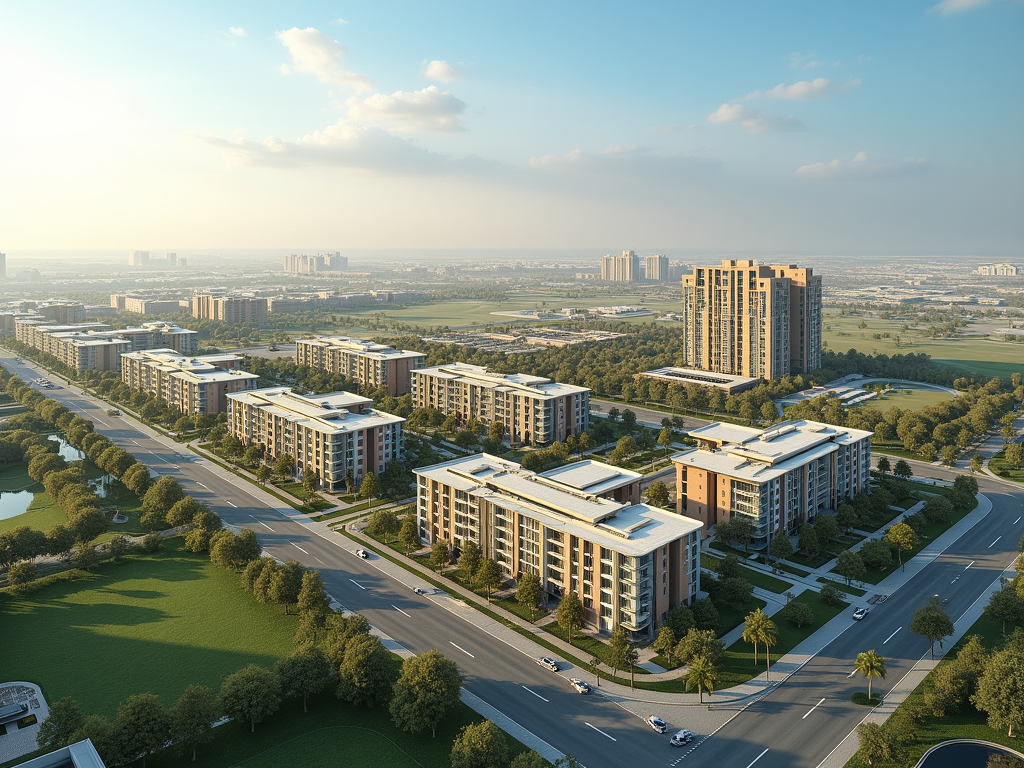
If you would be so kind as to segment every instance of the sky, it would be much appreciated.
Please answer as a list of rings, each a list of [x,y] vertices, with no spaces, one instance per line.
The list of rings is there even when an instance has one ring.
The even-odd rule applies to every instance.
[[[683,249],[747,253],[1021,256],[1024,237],[1024,1],[1010,0],[602,2],[288,2],[52,2],[0,3],[0,249],[376,248]]]

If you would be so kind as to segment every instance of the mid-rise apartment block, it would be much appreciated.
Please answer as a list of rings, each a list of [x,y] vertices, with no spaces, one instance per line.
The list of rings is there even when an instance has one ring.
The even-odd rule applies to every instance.
[[[348,257],[343,255],[339,252],[330,252],[311,255],[301,254],[291,254],[284,257],[284,271],[296,274],[316,274],[322,272],[339,272],[348,270]]]
[[[625,282],[636,282],[640,280],[640,273],[639,258],[634,251],[622,251],[620,256],[607,255],[602,257],[601,270],[601,279],[606,281]]]
[[[180,354],[194,354],[198,345],[197,332],[164,322],[147,323],[142,326],[115,330],[106,324],[97,322],[55,325],[35,315],[15,318],[15,334],[18,341],[55,357],[76,370],[118,371],[121,353],[169,347]]]
[[[644,260],[645,264],[645,280],[651,282],[666,282],[669,278],[669,260],[667,255],[656,254],[646,256]]]
[[[191,300],[191,313],[195,318],[218,320],[233,324],[260,326],[265,325],[267,321],[268,307],[267,299],[258,297],[230,295],[208,294],[194,295]]]
[[[149,393],[185,414],[194,415],[221,413],[227,410],[227,396],[233,393],[255,389],[258,375],[241,370],[242,357],[231,354],[210,355],[198,357],[185,356],[172,349],[154,349],[145,351],[125,352],[121,355],[121,379],[131,388]]]
[[[820,367],[821,341],[821,279],[806,268],[758,265],[752,260],[724,260],[720,266],[696,266],[692,274],[683,277],[683,353],[685,366],[706,371],[756,378],[777,379],[796,370],[809,371]]]
[[[522,469],[517,463],[480,453],[417,470],[417,517],[420,539],[428,544],[445,539],[457,555],[469,540],[479,545],[485,557],[496,559],[506,577],[515,580],[527,572],[539,576],[546,592],[559,598],[571,591],[578,594],[585,608],[585,623],[607,633],[621,626],[637,639],[653,637],[654,629],[675,606],[692,604],[700,590],[699,547],[701,522],[641,503],[630,495],[615,497],[636,484],[636,474],[594,461],[581,462],[539,474]]]
[[[174,313],[184,310],[179,300],[172,298],[153,298],[114,294],[111,298],[111,305],[117,309],[144,315],[154,315]]]
[[[723,423],[714,423],[691,431],[688,436],[697,441],[697,447],[672,456],[676,471],[677,511],[710,527],[718,522],[741,518],[753,523],[755,531],[754,547],[766,546],[775,534],[795,534],[801,524],[812,521],[818,514],[834,512],[840,503],[869,488],[871,459],[870,446],[871,432],[803,420],[782,422],[764,430]]]
[[[323,489],[332,492],[344,491],[347,481],[358,484],[367,473],[381,473],[393,461],[401,461],[404,449],[402,424],[403,418],[371,409],[372,400],[347,392],[305,396],[295,393],[287,386],[229,394],[228,427],[245,445],[259,445],[264,448],[266,460],[272,461],[283,455],[292,456],[297,474],[312,470],[319,476]]]
[[[296,363],[336,374],[343,374],[372,389],[385,387],[390,395],[397,396],[410,392],[411,371],[424,367],[426,358],[423,353],[398,349],[371,341],[341,336],[332,336],[296,341]]]
[[[51,323],[63,325],[86,322],[86,307],[80,302],[56,301],[38,303],[33,312]]]
[[[1004,263],[999,263],[995,264],[984,264],[979,266],[977,274],[983,276],[994,276],[1009,277],[1018,276],[1021,272],[1020,268],[1014,264]]]
[[[513,444],[545,444],[564,440],[568,435],[585,431],[589,425],[589,388],[554,382],[547,378],[522,374],[503,374],[489,372],[485,367],[459,363],[448,365],[412,370],[411,391],[414,408],[434,408],[447,415],[456,415],[463,424],[474,418],[486,424],[496,421],[505,423]]]

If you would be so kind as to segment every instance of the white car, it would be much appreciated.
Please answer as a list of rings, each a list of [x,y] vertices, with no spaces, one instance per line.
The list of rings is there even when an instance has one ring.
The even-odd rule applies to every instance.
[[[570,681],[574,688],[580,694],[588,694],[591,692],[591,688],[589,684],[582,680],[577,678],[572,678]]]
[[[560,665],[557,661],[549,657],[543,657],[538,660],[538,664],[542,665],[552,671],[557,672],[560,670]]]
[[[680,747],[689,744],[694,738],[694,734],[687,730],[679,730],[670,738],[670,745]]]
[[[868,609],[865,607],[858,607],[854,612],[852,616],[854,620],[859,621],[864,619],[868,613]]]
[[[422,588],[417,587],[413,589],[414,593],[418,595],[426,595],[427,591],[426,590]]]
[[[369,554],[366,550],[362,549],[358,549],[355,553],[359,558],[364,559],[369,559]]]
[[[666,733],[668,728],[668,724],[657,716],[652,715],[647,718],[645,722],[656,732],[662,734]]]

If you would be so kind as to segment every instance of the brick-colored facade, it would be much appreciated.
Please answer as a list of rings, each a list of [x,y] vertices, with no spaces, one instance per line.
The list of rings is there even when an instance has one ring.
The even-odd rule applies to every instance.
[[[296,341],[296,360],[297,364],[347,376],[372,389],[385,387],[390,395],[397,396],[407,394],[410,390],[411,371],[424,367],[426,356],[422,353],[398,349],[369,341],[347,337],[335,336]]]
[[[231,393],[255,389],[258,375],[241,370],[242,357],[231,354],[225,354],[196,357],[183,356],[171,349],[127,352],[121,356],[121,379],[132,388],[150,393],[183,413],[191,415],[221,413],[227,410],[227,396]]]

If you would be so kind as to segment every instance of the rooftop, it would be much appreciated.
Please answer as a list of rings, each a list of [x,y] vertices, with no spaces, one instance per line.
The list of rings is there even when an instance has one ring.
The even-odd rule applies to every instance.
[[[597,495],[628,485],[642,478],[642,474],[589,459],[572,463],[540,473],[541,476],[578,490]]]
[[[738,391],[758,385],[759,379],[695,369],[682,368],[669,366],[644,372],[640,375],[673,383],[689,383],[720,387],[734,391]]]
[[[369,408],[372,400],[350,392],[337,392],[320,395],[305,396],[294,393],[290,387],[274,387],[227,394],[229,400],[262,409],[267,413],[326,434],[350,432],[391,424],[402,423],[406,419]]]
[[[366,340],[343,336],[323,336],[312,339],[302,339],[297,341],[298,344],[305,344],[353,352],[376,359],[397,359],[413,357],[424,357],[424,353],[405,350],[399,350],[390,346]]]
[[[520,373],[505,374],[490,372],[486,367],[457,362],[452,364],[420,369],[413,371],[413,376],[428,376],[447,379],[469,379],[478,385],[500,391],[523,390],[545,397],[552,397],[591,391],[585,387],[554,382],[548,378]]]

